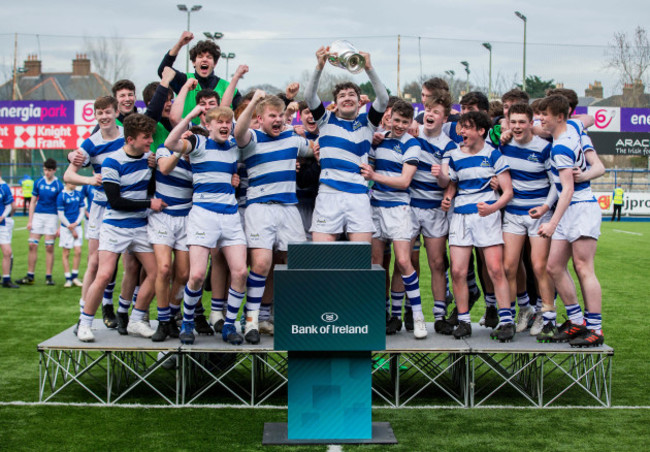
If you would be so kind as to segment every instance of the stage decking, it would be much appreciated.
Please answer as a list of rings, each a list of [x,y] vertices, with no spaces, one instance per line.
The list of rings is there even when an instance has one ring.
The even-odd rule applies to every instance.
[[[105,404],[128,403],[152,403],[152,397],[171,405],[187,405],[205,403],[222,403],[254,406],[286,403],[287,353],[273,350],[273,337],[263,335],[260,344],[235,346],[223,342],[220,336],[197,336],[194,345],[183,345],[175,338],[157,344],[148,339],[119,335],[116,330],[108,330],[99,319],[92,324],[96,342],[84,343],[77,340],[72,326],[40,344],[39,401],[88,402],[88,394],[94,402]],[[428,323],[428,338],[419,341],[404,330],[393,336],[387,336],[386,350],[373,352],[373,392],[376,406],[399,407],[409,405],[453,405],[471,407],[494,404],[545,407],[553,405],[611,405],[611,377],[613,349],[607,346],[592,348],[572,348],[567,344],[540,344],[527,333],[518,334],[512,343],[500,343],[489,338],[490,330],[473,324],[473,337],[460,340],[434,333],[433,324]]]

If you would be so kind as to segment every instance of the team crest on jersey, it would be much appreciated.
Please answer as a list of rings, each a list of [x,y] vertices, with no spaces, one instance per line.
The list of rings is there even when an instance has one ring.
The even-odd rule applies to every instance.
[[[402,154],[403,152],[401,147],[399,143],[398,143],[393,147],[393,151],[398,152],[396,153]]]
[[[357,120],[355,120],[352,125],[353,132],[354,131],[355,131],[362,127],[362,124]]]
[[[527,159],[529,161],[538,163],[540,162],[538,156],[535,154],[530,154]]]
[[[491,165],[488,159],[486,158],[484,158],[480,165],[482,167],[491,167]]]

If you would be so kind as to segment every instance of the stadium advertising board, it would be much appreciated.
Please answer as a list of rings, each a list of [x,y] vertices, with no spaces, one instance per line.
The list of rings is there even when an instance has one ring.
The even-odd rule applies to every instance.
[[[650,215],[650,193],[641,193],[633,192],[631,193],[625,193],[622,211],[622,215],[639,216],[646,216]],[[612,192],[595,192],[594,195],[597,200],[603,215],[611,215],[613,209],[612,196]]]

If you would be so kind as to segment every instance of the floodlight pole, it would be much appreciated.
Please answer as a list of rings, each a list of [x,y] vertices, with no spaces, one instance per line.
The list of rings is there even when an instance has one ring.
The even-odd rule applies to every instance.
[[[527,24],[527,17],[520,12],[515,10],[515,15],[522,20],[524,24],[523,47],[523,73],[522,90],[526,92],[526,46]]]
[[[490,43],[486,42],[481,45],[489,51],[489,80],[488,95],[488,99],[492,99],[492,47]]]

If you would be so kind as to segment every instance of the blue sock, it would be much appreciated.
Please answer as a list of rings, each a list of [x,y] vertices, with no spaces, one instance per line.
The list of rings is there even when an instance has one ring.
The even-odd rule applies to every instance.
[[[64,276],[66,280],[66,281],[70,281],[72,280],[71,273],[67,272],[66,273],[65,271]]]
[[[419,280],[416,272],[415,271],[410,275],[402,275],[402,279],[404,284],[406,295],[410,301],[411,307],[414,313],[422,313],[421,301],[419,284]]]
[[[547,311],[542,314],[544,322],[544,325],[550,323],[553,325],[557,324],[556,323],[556,318],[557,316],[556,311]]]
[[[171,303],[169,305],[170,310],[170,314],[171,316],[175,316],[179,311],[180,313],[180,305],[176,305]]]
[[[119,299],[118,313],[127,313],[131,303],[127,300],[120,296]]]
[[[589,312],[586,316],[587,329],[592,330],[598,334],[602,334],[602,313],[595,313]]]
[[[505,308],[503,308],[498,310],[499,319],[499,323],[502,324],[512,324],[513,322],[513,317],[511,309]]]
[[[260,308],[260,313],[258,319],[260,322],[270,320],[271,316],[271,309],[272,305],[270,304],[262,304]]]
[[[517,303],[516,301],[512,301],[510,307],[511,314],[512,318],[515,318],[516,314],[516,309]]]
[[[211,311],[214,312],[218,312],[223,311],[225,304],[227,300],[226,299],[216,298],[212,298],[211,301]]]
[[[470,316],[469,311],[467,311],[463,313],[458,312],[458,318],[459,322],[471,323],[471,319]]]
[[[169,307],[165,307],[163,308],[159,307],[157,308],[158,316],[158,321],[161,322],[167,322],[170,320],[171,316],[171,311]]]
[[[3,283],[7,283],[10,282],[10,275],[3,275]]]
[[[402,304],[405,296],[405,292],[401,292],[391,291],[391,311],[390,309],[391,316],[393,316],[401,319],[402,311]]]
[[[72,272],[71,277],[72,275],[72,279],[77,279],[79,275],[79,271],[73,269]]]
[[[194,321],[194,314],[195,308],[201,298],[203,290],[201,286],[198,291],[193,291],[186,285],[184,293],[184,309],[183,322],[190,322]]]
[[[50,274],[46,274],[46,280],[50,280],[52,279],[52,275]]]
[[[201,302],[200,298],[195,308],[195,316],[198,315],[203,315],[205,311],[205,310],[202,304],[202,300]]]
[[[234,325],[234,324],[245,294],[238,292],[231,288],[230,287],[228,298],[227,305],[228,303],[225,324],[229,324]]]
[[[494,293],[485,293],[485,302],[486,306],[496,307],[497,306],[497,302],[496,297]]]
[[[566,311],[568,317],[571,322],[575,324],[580,325],[584,324],[584,317],[580,305],[576,303],[577,304],[569,305],[565,306]]]
[[[115,282],[110,282],[105,289],[103,293],[102,304],[103,305],[112,305],[113,303],[113,295],[115,284]]]
[[[525,291],[517,295],[517,303],[519,307],[525,307],[530,305],[530,299],[528,294],[527,291]]]
[[[445,300],[441,300],[443,301],[434,301],[434,305],[433,312],[435,320],[442,320],[444,317],[446,313],[446,304]]]
[[[247,280],[247,288],[246,309],[252,311],[259,311],[265,287],[266,277],[250,271]]]
[[[34,279],[35,275],[33,272],[27,272],[27,275],[28,279]]]

